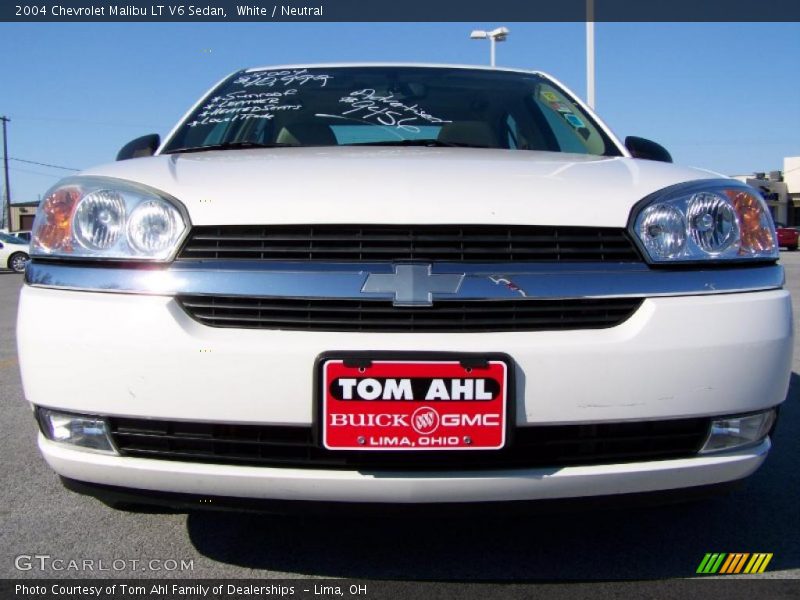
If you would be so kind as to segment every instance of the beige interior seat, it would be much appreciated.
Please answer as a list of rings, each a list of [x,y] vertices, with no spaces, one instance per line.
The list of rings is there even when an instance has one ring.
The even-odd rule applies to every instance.
[[[473,145],[477,146],[498,147],[498,142],[496,134],[489,124],[481,121],[458,121],[460,122],[447,123],[442,126],[437,139],[442,142],[448,143]]]
[[[318,122],[296,122],[282,128],[278,134],[276,142],[280,144],[320,146],[328,146],[337,144],[336,138],[332,130],[327,124]]]

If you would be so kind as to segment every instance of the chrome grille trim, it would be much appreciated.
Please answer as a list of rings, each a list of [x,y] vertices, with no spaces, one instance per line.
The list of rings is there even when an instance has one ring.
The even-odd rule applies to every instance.
[[[347,299],[393,299],[391,294],[361,293],[369,273],[393,273],[392,263],[370,263],[366,264],[289,262],[268,264],[258,261],[180,261],[167,266],[121,264],[112,262],[80,263],[34,259],[29,264],[25,275],[27,285],[57,289],[168,296],[187,295]],[[784,282],[784,267],[775,264],[744,267],[670,270],[649,268],[642,264],[617,263],[505,264],[501,265],[445,263],[433,263],[433,273],[465,273],[464,281],[455,295],[435,295],[434,300],[450,299],[505,300],[522,298],[541,299],[656,297],[721,294],[781,289]]]

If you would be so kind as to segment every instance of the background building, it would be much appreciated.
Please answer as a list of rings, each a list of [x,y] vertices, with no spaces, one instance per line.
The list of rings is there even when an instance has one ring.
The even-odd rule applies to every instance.
[[[800,156],[788,157],[784,159],[784,165],[783,178],[787,188],[787,196],[792,218],[790,222],[794,225],[800,224]]]
[[[765,199],[776,222],[788,225],[800,225],[800,156],[784,158],[783,171],[759,172],[749,175],[738,175],[733,177],[759,190]]]
[[[34,218],[39,202],[35,202],[17,203],[11,203],[11,210],[9,231],[26,231],[31,230]]]

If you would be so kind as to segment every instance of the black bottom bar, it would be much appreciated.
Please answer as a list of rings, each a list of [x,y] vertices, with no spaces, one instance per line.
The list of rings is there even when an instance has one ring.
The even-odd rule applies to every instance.
[[[136,489],[97,484],[61,477],[62,484],[71,491],[96,498],[110,507],[135,512],[151,512],[158,507],[177,512],[189,512],[197,510],[208,510],[293,515],[380,517],[456,517],[472,515],[494,516],[550,514],[595,510],[614,510],[645,506],[649,507],[697,501],[728,493],[741,486],[742,480],[711,485],[661,491],[618,495],[565,499],[461,503],[421,503],[417,504],[332,502],[275,500],[189,494]]]

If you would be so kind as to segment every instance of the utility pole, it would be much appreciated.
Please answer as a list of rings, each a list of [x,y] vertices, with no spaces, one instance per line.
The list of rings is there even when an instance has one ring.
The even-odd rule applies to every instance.
[[[590,108],[594,110],[595,106],[595,47],[594,24],[594,0],[587,0],[586,5],[586,50],[587,56],[586,60],[587,74],[587,103]]]
[[[3,149],[5,184],[5,203],[6,229],[11,230],[11,198],[9,178],[8,156],[7,137],[7,124],[11,120],[5,116],[1,116],[0,119],[2,121],[3,137]]]

